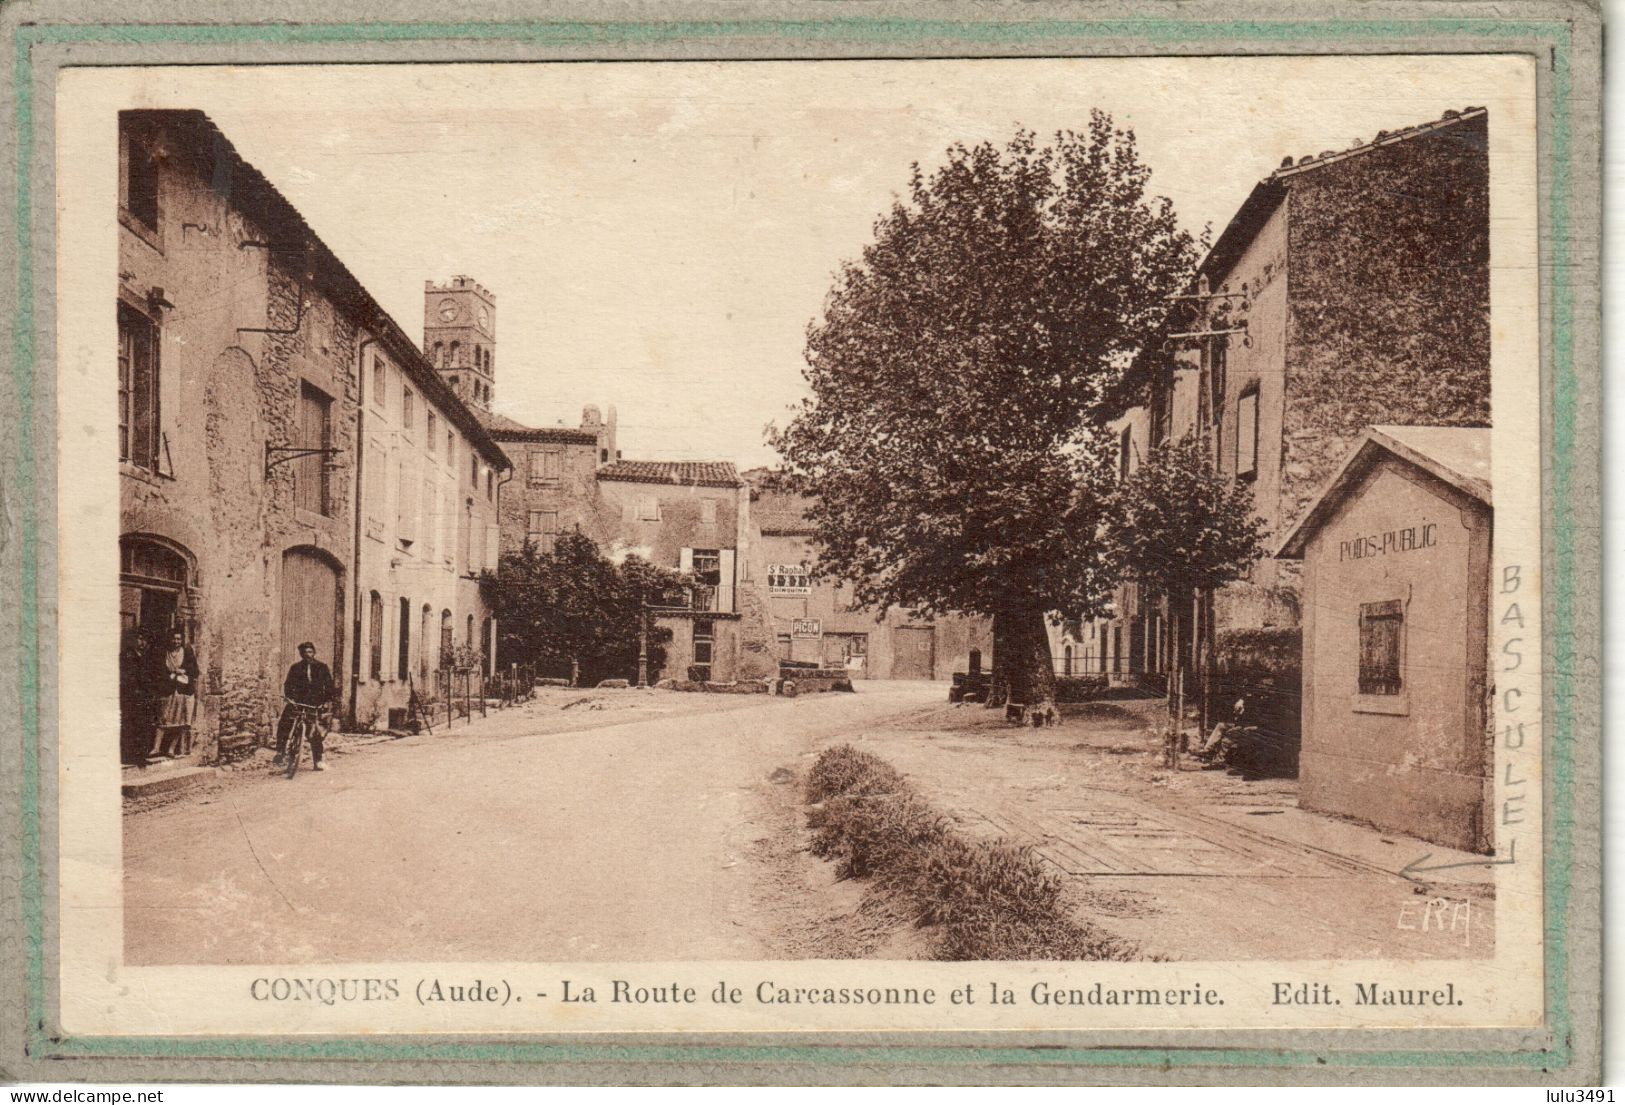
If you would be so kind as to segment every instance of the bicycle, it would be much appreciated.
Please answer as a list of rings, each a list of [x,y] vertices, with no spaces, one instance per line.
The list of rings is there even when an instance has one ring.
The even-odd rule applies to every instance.
[[[284,701],[294,709],[294,719],[290,729],[286,752],[286,777],[291,780],[297,772],[303,746],[318,725],[322,724],[321,714],[325,711],[320,707],[295,702],[285,697]]]

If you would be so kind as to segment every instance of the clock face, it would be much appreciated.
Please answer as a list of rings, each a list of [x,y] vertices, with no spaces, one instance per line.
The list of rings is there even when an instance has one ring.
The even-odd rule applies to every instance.
[[[448,323],[455,320],[459,312],[457,303],[453,300],[449,298],[443,300],[439,306],[438,313],[441,320]]]
[[[483,304],[477,308],[477,315],[480,326],[489,329],[490,314],[487,308]]]

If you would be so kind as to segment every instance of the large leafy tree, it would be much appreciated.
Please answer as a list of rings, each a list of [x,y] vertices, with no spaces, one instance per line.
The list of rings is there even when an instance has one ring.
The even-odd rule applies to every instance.
[[[868,607],[992,616],[996,697],[1039,706],[1053,702],[1053,671],[1043,619],[1055,610],[1087,616],[1099,611],[1112,583],[1095,542],[1112,482],[1101,401],[1133,359],[1159,349],[1171,302],[1193,273],[1199,244],[1179,228],[1169,201],[1147,196],[1149,169],[1139,161],[1133,134],[1096,111],[1085,133],[1061,133],[1044,147],[1022,130],[1005,145],[955,146],[929,177],[915,164],[906,193],[876,222],[874,241],[840,271],[820,319],[809,328],[804,376],[812,392],[783,431],[769,431],[797,489],[813,494],[819,572],[854,581],[857,600]]]
[[[577,532],[559,536],[552,552],[542,552],[530,543],[501,557],[496,574],[487,577],[487,594],[497,621],[500,660],[535,663],[543,670],[562,676],[569,674],[573,662],[579,664],[581,680],[589,685],[605,678],[637,678],[640,625],[644,602],[653,607],[680,603],[686,581],[682,575],[631,555],[618,563],[604,556],[591,539]],[[659,670],[670,631],[650,627],[649,670]]]
[[[1101,545],[1113,575],[1136,582],[1168,599],[1172,641],[1182,641],[1189,629],[1194,597],[1243,578],[1264,552],[1265,523],[1254,513],[1252,485],[1238,483],[1212,468],[1202,441],[1194,435],[1159,445],[1118,485],[1101,534]],[[1177,722],[1182,709],[1179,669],[1183,664],[1182,648],[1173,648],[1169,704]]]

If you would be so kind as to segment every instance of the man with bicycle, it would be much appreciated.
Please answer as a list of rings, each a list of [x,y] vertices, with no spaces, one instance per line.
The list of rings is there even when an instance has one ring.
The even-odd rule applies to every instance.
[[[324,722],[316,713],[326,710],[335,698],[336,689],[330,669],[316,658],[316,647],[308,641],[298,645],[299,660],[290,667],[284,682],[283,692],[286,702],[278,724],[276,753],[273,763],[279,765],[285,764],[290,734],[301,712],[311,712],[314,721],[309,730],[313,770],[322,772]]]

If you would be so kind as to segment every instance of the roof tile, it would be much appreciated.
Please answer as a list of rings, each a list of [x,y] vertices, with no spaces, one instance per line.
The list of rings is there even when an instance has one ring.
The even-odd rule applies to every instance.
[[[721,487],[739,487],[744,485],[734,465],[730,462],[654,461],[620,460],[599,468],[596,474],[599,480]]]

